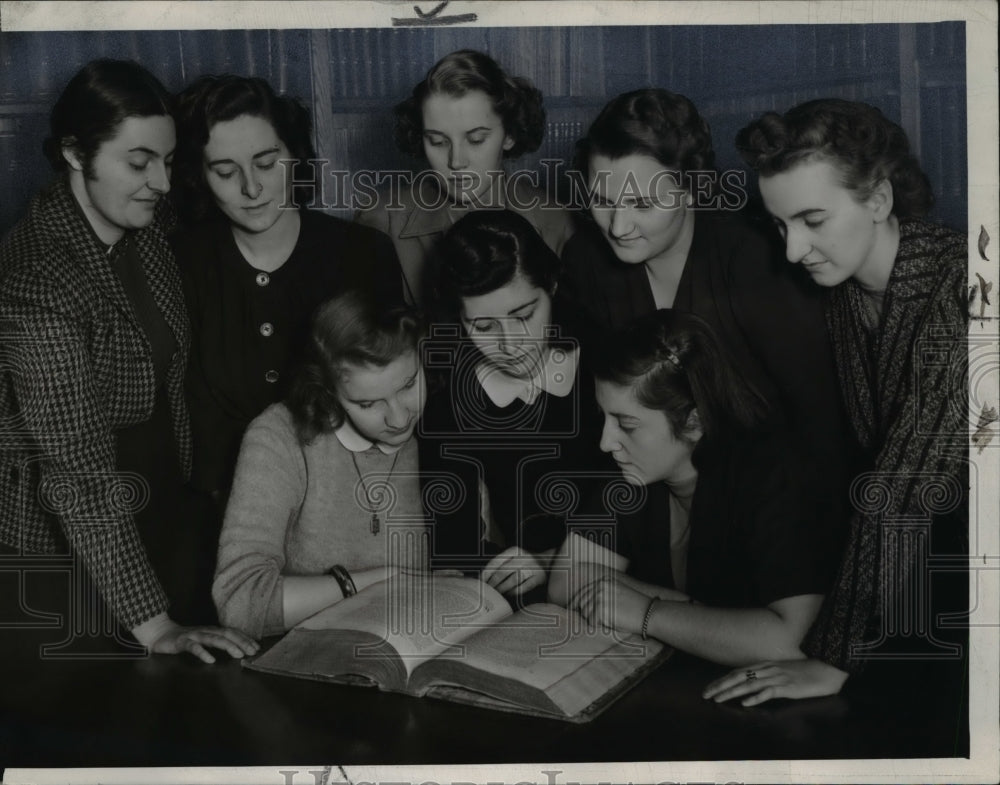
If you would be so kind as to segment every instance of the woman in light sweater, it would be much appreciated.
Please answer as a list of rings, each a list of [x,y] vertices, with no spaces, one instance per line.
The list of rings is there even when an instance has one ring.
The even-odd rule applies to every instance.
[[[353,291],[336,296],[321,307],[313,320],[307,357],[285,401],[269,407],[250,424],[243,441],[223,525],[213,595],[221,619],[253,636],[280,634],[312,614],[373,583],[384,580],[400,568],[422,568],[426,562],[425,533],[419,486],[417,451],[413,433],[423,410],[425,383],[417,348],[424,331],[420,320],[406,307],[386,311],[374,298]]]

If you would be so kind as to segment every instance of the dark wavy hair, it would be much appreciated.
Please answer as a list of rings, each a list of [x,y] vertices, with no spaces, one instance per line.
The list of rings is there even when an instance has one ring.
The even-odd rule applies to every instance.
[[[687,97],[658,88],[645,88],[621,94],[606,104],[589,128],[585,137],[577,142],[575,157],[576,169],[590,175],[590,161],[596,154],[616,159],[632,155],[642,155],[652,157],[669,170],[677,171],[688,188],[693,187],[686,181],[688,172],[714,170],[715,158],[709,125]]]
[[[843,185],[854,193],[856,200],[865,201],[881,181],[889,181],[893,194],[893,212],[898,218],[919,217],[929,210],[934,200],[929,180],[910,151],[908,139],[901,127],[888,119],[876,108],[867,104],[839,99],[820,99],[798,105],[782,115],[770,111],[742,129],[736,137],[736,146],[746,163],[764,177],[787,171],[804,160],[815,158],[829,162],[839,171]]]
[[[437,274],[434,291],[438,317],[457,322],[461,309],[461,298],[479,296],[496,290],[508,284],[520,273],[533,285],[554,294],[561,269],[560,259],[548,246],[532,225],[523,216],[508,210],[485,209],[472,211],[455,223],[442,239],[438,248],[440,267]]]
[[[121,123],[129,117],[171,116],[173,108],[171,96],[158,79],[135,61],[99,59],[88,63],[73,76],[56,101],[50,116],[50,134],[43,142],[43,151],[55,171],[63,171],[69,166],[63,155],[63,149],[69,147],[75,150],[81,161],[85,177],[92,177],[92,161],[101,145],[115,137]]]
[[[312,124],[309,112],[300,101],[292,97],[276,94],[265,79],[228,75],[209,75],[199,78],[177,96],[178,143],[174,159],[174,183],[176,204],[186,219],[195,221],[218,216],[218,210],[205,178],[203,154],[213,126],[246,115],[262,118],[270,123],[296,163],[316,158],[312,137]],[[304,173],[297,173],[297,180],[310,180]],[[300,187],[304,194],[310,186],[306,181]]]
[[[404,306],[388,309],[372,295],[356,290],[349,290],[326,301],[314,315],[304,359],[297,372],[285,401],[293,417],[298,437],[303,444],[309,444],[318,434],[335,431],[344,421],[345,413],[337,398],[338,385],[345,365],[384,367],[408,351],[418,352],[418,346],[425,333],[424,323],[415,310]]]
[[[501,119],[504,131],[513,141],[513,146],[502,154],[506,158],[516,158],[525,153],[537,150],[541,144],[545,129],[545,113],[542,101],[542,93],[525,78],[508,76],[496,61],[484,53],[473,50],[459,50],[446,55],[430,69],[424,79],[414,87],[411,96],[395,106],[395,139],[400,150],[416,158],[424,158],[422,109],[425,101],[431,94],[443,94],[459,98],[472,91],[481,91],[489,97],[494,111]]]
[[[595,342],[590,358],[590,366],[595,378],[633,389],[637,399],[642,405],[665,413],[675,438],[684,438],[690,413],[696,408],[703,433],[708,438],[713,439],[751,430],[767,419],[768,409],[765,400],[738,371],[735,363],[706,322],[693,314],[672,309],[663,309],[639,318],[629,325]]]

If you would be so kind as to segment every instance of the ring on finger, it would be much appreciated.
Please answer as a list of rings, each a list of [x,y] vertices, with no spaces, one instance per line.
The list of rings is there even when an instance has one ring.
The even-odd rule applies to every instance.
[[[755,670],[747,669],[745,673],[747,683],[748,682],[752,682],[757,680],[758,676]]]

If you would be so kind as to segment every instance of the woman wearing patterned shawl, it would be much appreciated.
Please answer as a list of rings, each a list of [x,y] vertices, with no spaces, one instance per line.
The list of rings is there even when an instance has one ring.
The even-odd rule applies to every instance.
[[[931,577],[927,556],[961,563],[968,551],[967,249],[967,236],[920,219],[933,203],[929,182],[910,152],[905,132],[870,105],[826,98],[802,104],[783,115],[768,113],[739,132],[736,143],[747,163],[758,172],[761,195],[785,242],[788,261],[802,264],[818,284],[829,289],[827,320],[836,358],[844,403],[867,462],[850,488],[854,510],[838,576],[802,648],[807,659],[755,665],[717,680],[705,693],[716,701],[739,698],[748,706],[777,697],[796,698],[833,694],[874,660],[886,662],[898,673],[905,661],[922,665],[960,657],[961,648],[941,620],[946,609],[959,616],[968,606],[967,574],[959,571],[953,586]]]

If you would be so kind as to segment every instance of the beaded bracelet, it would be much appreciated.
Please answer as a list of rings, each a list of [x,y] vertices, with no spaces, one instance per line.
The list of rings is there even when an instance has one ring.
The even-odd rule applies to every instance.
[[[641,636],[644,641],[648,638],[648,627],[654,606],[658,598],[654,597],[650,601],[645,612],[641,628]]]
[[[356,587],[348,571],[343,566],[338,564],[331,567],[326,573],[335,578],[339,585],[344,598],[350,597],[357,593]]]

